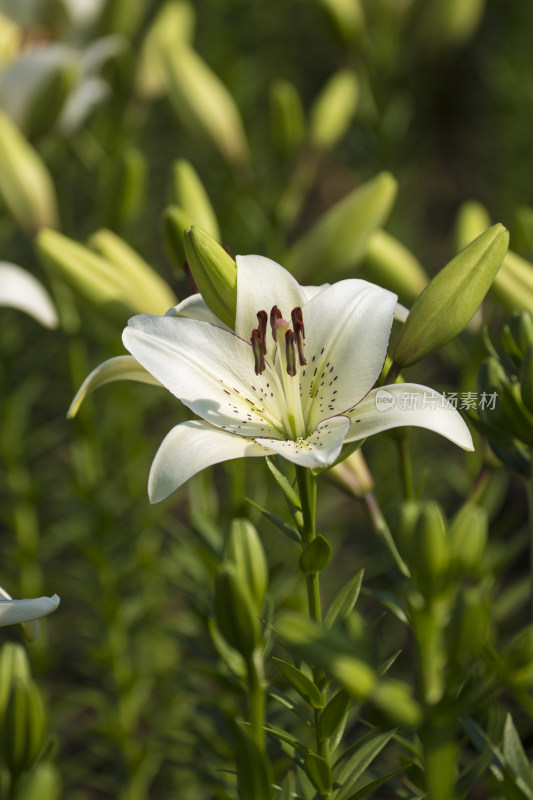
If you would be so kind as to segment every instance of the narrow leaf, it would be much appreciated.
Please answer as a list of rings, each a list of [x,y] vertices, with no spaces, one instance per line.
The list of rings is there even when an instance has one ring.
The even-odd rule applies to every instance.
[[[325,616],[324,622],[327,627],[332,627],[341,623],[352,610],[357,602],[363,579],[364,570],[360,570],[337,594],[331,603]]]
[[[321,692],[311,679],[306,676],[303,672],[291,664],[278,658],[273,658],[285,678],[307,703],[318,709],[324,707],[324,699]]]
[[[301,502],[298,493],[291,484],[288,479],[278,468],[271,459],[267,457],[266,460],[267,465],[271,473],[282,490],[290,504],[300,510],[301,510]]]
[[[247,502],[259,511],[271,522],[286,535],[291,539],[301,544],[302,542],[301,537],[297,530],[287,522],[278,516],[268,511],[254,501],[249,498],[244,498]]]

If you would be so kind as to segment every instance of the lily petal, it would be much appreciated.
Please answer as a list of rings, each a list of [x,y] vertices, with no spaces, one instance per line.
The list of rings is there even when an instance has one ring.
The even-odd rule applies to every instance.
[[[376,382],[384,363],[397,299],[395,294],[360,279],[350,279],[333,284],[315,296],[305,307],[303,312],[306,336],[305,347],[307,366],[302,369],[301,396],[307,403],[309,426],[316,427],[323,418],[343,413],[363,398]]]
[[[256,442],[298,465],[310,468],[323,468],[333,463],[339,455],[350,425],[350,419],[345,416],[336,416],[323,421],[307,439],[281,441],[273,439],[256,438]]]
[[[464,449],[470,451],[474,449],[471,434],[461,415],[446,398],[426,386],[414,384],[394,384],[372,390],[350,413],[352,423],[346,439],[347,442],[356,441],[377,433],[397,427],[406,426],[422,427],[440,434]]]
[[[229,330],[225,324],[219,320],[214,313],[210,310],[200,294],[197,293],[186,298],[177,305],[171,308],[166,312],[165,316],[176,317],[182,317],[195,319],[210,323]]]
[[[96,389],[108,383],[119,380],[130,380],[160,386],[160,382],[148,372],[130,355],[112,358],[104,362],[94,369],[87,377],[76,394],[67,412],[67,418],[73,418],[77,413],[85,397]]]
[[[52,300],[40,282],[24,269],[14,264],[3,262],[0,266],[0,305],[9,306],[25,312],[34,318],[44,326],[50,328],[56,328],[59,323],[57,314]]]
[[[226,433],[210,426],[203,421],[193,420],[175,426],[167,435],[160,446],[151,467],[148,483],[148,490],[150,501],[156,503],[164,499],[183,484],[191,477],[205,468],[214,464],[237,458],[266,456],[272,454],[271,450],[257,444],[251,439]]]
[[[13,624],[29,622],[39,619],[51,613],[58,607],[60,600],[57,594],[50,597],[43,597],[31,599],[11,600],[13,599],[0,598],[0,626],[5,626]]]
[[[396,305],[394,313],[394,319],[402,323],[405,323],[409,314],[409,310],[404,306],[398,302]]]
[[[253,329],[257,328],[257,312],[264,309],[269,315],[273,306],[277,305],[286,319],[290,320],[291,311],[296,307],[305,305],[306,299],[306,294],[293,276],[277,263],[265,257],[256,255],[236,256],[237,268],[237,302],[235,332],[241,337],[248,340]]]
[[[185,405],[205,420],[219,428],[226,428],[240,435],[281,437],[283,433],[274,397],[270,396],[270,367],[260,376],[254,375],[254,359],[251,345],[229,331],[198,320],[143,315],[131,318],[123,334],[123,343],[137,360]],[[264,398],[268,398],[270,413],[263,405]]]

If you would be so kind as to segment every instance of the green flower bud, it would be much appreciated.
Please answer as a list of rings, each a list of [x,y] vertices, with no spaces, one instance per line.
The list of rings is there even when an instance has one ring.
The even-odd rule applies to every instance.
[[[25,650],[20,644],[8,642],[0,649],[0,719],[2,719],[7,706],[13,685],[17,682],[31,681],[31,673],[27,655]]]
[[[393,353],[393,360],[403,368],[418,362],[427,355],[443,346],[463,330],[474,314],[490,287],[507,251],[509,234],[501,223],[493,226],[464,249],[433,278],[415,302],[405,323]]]
[[[407,728],[417,728],[422,721],[422,712],[418,703],[413,699],[410,687],[401,681],[393,680],[386,680],[378,683],[371,696],[372,705],[376,705],[389,721]]]
[[[181,159],[173,163],[171,173],[170,196],[170,203],[181,208],[190,216],[192,223],[202,228],[216,240],[220,240],[220,232],[216,216],[206,191],[197,173],[188,161]]]
[[[455,224],[454,236],[455,246],[458,251],[462,250],[475,239],[491,226],[491,222],[490,215],[485,207],[480,203],[476,201],[467,201],[460,207]]]
[[[0,194],[10,212],[24,231],[32,236],[42,227],[57,227],[58,223],[56,197],[51,177],[43,161],[5,114],[0,110]]]
[[[518,251],[529,251],[533,252],[533,208],[526,206],[521,206],[516,210],[515,221],[512,231],[512,239],[515,246]]]
[[[433,501],[422,504],[416,525],[413,540],[412,564],[414,581],[423,596],[430,597],[437,593],[442,586],[442,580],[446,572],[449,561],[449,545],[447,540],[444,517],[438,504]]]
[[[193,226],[193,221],[190,215],[183,209],[177,206],[170,206],[165,209],[163,216],[163,230],[165,249],[168,256],[174,267],[179,270],[183,270],[187,257],[185,251],[184,233]]]
[[[230,645],[246,658],[250,656],[259,642],[260,634],[256,603],[252,598],[247,588],[243,583],[235,565],[227,563],[221,566],[217,574],[215,582],[214,613],[217,625],[222,635]]]
[[[310,115],[309,136],[311,145],[319,150],[325,150],[333,148],[343,137],[347,132],[353,120],[356,111],[359,93],[359,82],[355,73],[349,70],[340,70],[333,75],[317,97],[311,109]]]
[[[299,276],[311,276],[320,274],[325,280],[335,280],[338,275],[353,269],[365,252],[369,236],[375,229],[380,227],[388,216],[394,200],[398,184],[390,173],[382,172],[375,178],[359,187],[335,205],[319,219],[312,229],[295,243],[288,254],[288,265],[290,270]]]
[[[527,349],[522,364],[520,374],[520,388],[522,401],[527,410],[533,415],[533,345],[530,345]]]
[[[446,4],[437,0],[430,0],[426,7],[426,15],[424,33],[426,40],[431,44],[432,52],[441,47],[447,47],[451,45],[459,45],[469,40],[477,29],[482,19],[485,7],[485,0],[470,0],[466,3],[462,0],[447,0]]]
[[[356,450],[352,454],[329,470],[326,474],[334,483],[345,489],[356,498],[362,498],[368,493],[374,491],[374,482],[361,450]]]
[[[186,0],[166,0],[159,9],[145,37],[142,47],[137,78],[137,88],[142,98],[153,99],[164,94],[166,85],[164,63],[165,53],[176,46],[176,37],[189,44],[192,40],[195,24],[195,12],[191,3]]]
[[[450,622],[446,629],[449,637],[449,651],[460,665],[471,662],[473,656],[481,653],[489,638],[490,632],[490,613],[486,598],[482,591],[477,587],[464,587],[457,598]]]
[[[106,218],[111,228],[120,229],[133,222],[138,215],[146,194],[147,172],[147,165],[146,156],[138,149],[131,146],[122,151],[113,161],[110,169],[106,169],[102,174],[103,184],[103,200],[105,207]]]
[[[31,680],[13,682],[8,701],[1,722],[0,751],[2,760],[12,775],[17,776],[32,767],[43,745],[45,730],[45,723],[44,710],[40,694],[37,685]]]
[[[255,603],[258,611],[262,606],[268,586],[268,567],[263,547],[257,531],[251,522],[246,519],[236,519],[232,522],[229,536],[227,541],[225,554],[226,560],[234,564],[237,574],[242,582],[248,589]]]
[[[330,18],[338,33],[342,40],[348,44],[352,43],[361,36],[365,29],[363,9],[362,10],[361,0],[319,0],[320,5],[322,6]]]
[[[466,505],[457,514],[449,529],[449,542],[451,561],[455,568],[461,573],[476,573],[479,569],[479,565],[485,549],[488,535],[488,523],[486,510],[478,506]]]
[[[46,761],[40,761],[25,779],[24,788],[23,800],[60,800],[62,786],[60,776],[56,767],[52,764]]]
[[[184,238],[186,259],[198,289],[207,305],[220,320],[230,327],[234,327],[235,323],[237,292],[237,267],[235,262],[221,246],[206,232],[196,226],[192,226],[185,234]]]
[[[372,233],[368,239],[365,255],[365,269],[372,280],[398,294],[401,300],[412,302],[422,291],[428,282],[428,278],[422,266],[411,252],[401,243],[385,231],[378,229]]]
[[[164,59],[165,76],[169,95],[176,113],[183,124],[194,137],[200,135],[210,141],[226,160],[235,166],[241,167],[248,162],[248,145],[240,114],[232,96],[216,75],[199,55],[191,48],[183,42],[178,42],[178,46],[166,52]]]
[[[146,5],[144,0],[106,0],[102,6],[102,11],[98,25],[98,32],[103,35],[114,34],[120,34],[131,38],[137,31],[146,12]]]
[[[270,86],[270,126],[272,143],[277,152],[283,155],[290,155],[300,147],[304,141],[306,125],[304,111],[300,97],[294,85],[286,80],[277,80]]]
[[[421,510],[420,503],[413,501],[406,501],[400,505],[395,541],[402,556],[410,565],[414,554],[414,539],[416,527]]]

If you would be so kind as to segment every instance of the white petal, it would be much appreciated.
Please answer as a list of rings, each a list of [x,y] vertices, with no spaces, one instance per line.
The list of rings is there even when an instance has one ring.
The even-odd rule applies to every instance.
[[[60,600],[57,594],[50,597],[43,597],[32,599],[12,600],[4,599],[0,599],[0,626],[4,626],[14,624],[28,622],[39,619],[51,613],[58,607]]]
[[[211,427],[202,421],[194,420],[175,426],[167,435],[160,446],[151,467],[148,484],[148,491],[151,503],[155,503],[164,499],[194,475],[205,468],[217,463],[237,458],[267,456],[272,452],[248,438],[226,433]]]
[[[67,413],[68,418],[74,417],[86,396],[96,389],[108,383],[119,380],[130,380],[160,386],[160,382],[148,372],[131,356],[126,355],[109,359],[101,364],[92,371],[84,381],[74,398]]]
[[[274,305],[278,306],[286,320],[290,320],[292,308],[305,305],[306,296],[303,290],[293,276],[280,265],[268,258],[256,255],[236,256],[237,268],[237,298],[236,321],[235,329],[237,334],[248,340],[253,329],[257,328],[257,312],[264,309],[269,316],[271,310]]]
[[[409,309],[397,302],[394,313],[394,319],[402,323],[405,323],[409,314]]]
[[[251,345],[225,329],[193,319],[141,315],[130,319],[123,335],[124,344],[137,360],[170,391],[199,416],[213,425],[247,436],[282,436],[278,406],[271,394],[269,366],[261,376],[255,376],[253,351]]]
[[[444,436],[464,449],[470,451],[474,449],[471,434],[461,415],[445,397],[425,386],[414,384],[392,384],[373,390],[351,411],[352,424],[346,439],[350,441],[360,440],[376,433],[400,426],[414,426],[426,428]]]
[[[190,318],[207,322],[229,330],[225,324],[218,319],[214,313],[210,310],[200,294],[198,293],[187,297],[177,305],[171,308],[166,312],[165,316]]]
[[[25,312],[30,315],[44,326],[55,329],[58,325],[58,318],[53,302],[40,282],[24,269],[13,264],[2,262],[0,266],[0,305],[9,306]]]
[[[375,285],[359,279],[340,281],[325,289],[313,298],[304,308],[303,315],[306,336],[304,350],[308,365],[302,368],[301,391],[303,404],[309,415],[309,425],[314,428],[322,418],[343,413],[362,399],[377,381],[384,363],[397,299],[395,295]]]
[[[323,421],[309,437],[295,441],[290,440],[284,441],[260,438],[256,439],[257,444],[261,444],[290,461],[309,468],[323,468],[334,463],[338,457],[350,426],[350,420],[344,416],[337,416]]]
[[[307,303],[314,297],[322,291],[332,285],[328,283],[325,283],[319,286],[302,286],[301,288],[305,295]]]

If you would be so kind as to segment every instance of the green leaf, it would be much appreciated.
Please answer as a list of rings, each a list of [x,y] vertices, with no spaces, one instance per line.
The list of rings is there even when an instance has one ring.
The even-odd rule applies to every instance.
[[[260,634],[257,610],[248,590],[241,580],[234,565],[229,563],[221,565],[216,576],[215,585],[214,611],[218,628],[228,643],[246,658],[251,654],[259,642]]]
[[[324,622],[327,627],[333,627],[340,624],[353,609],[357,601],[361,587],[364,573],[364,569],[362,569],[344,586],[339,591],[331,603],[325,616]]]
[[[334,736],[341,726],[345,723],[349,709],[351,705],[351,698],[349,694],[346,690],[342,689],[335,694],[328,703],[320,716],[318,727],[318,733],[321,739],[325,741]]]
[[[375,733],[371,731],[359,740],[341,755],[334,766],[335,783],[339,784],[342,788],[335,800],[346,800],[355,783],[390,741],[395,733],[395,729],[384,733]],[[341,761],[345,761],[337,772],[337,767]],[[350,752],[352,755],[345,759]]]
[[[324,707],[324,699],[321,692],[314,682],[309,678],[300,670],[291,664],[278,658],[273,659],[286,679],[300,695],[304,700],[317,709]]]
[[[267,457],[266,460],[267,465],[271,473],[282,490],[290,504],[301,511],[301,502],[298,493],[291,484],[288,479],[278,468],[271,459]]]
[[[319,534],[312,541],[303,551],[300,556],[298,564],[301,571],[307,575],[316,574],[325,569],[329,562],[331,557],[331,547],[325,538]]]
[[[387,774],[368,783],[345,800],[361,800],[369,795],[377,788],[388,781],[395,776],[404,772],[411,766],[411,764],[407,764],[390,772]]]
[[[299,705],[284,693],[275,687],[270,686],[267,691],[269,696],[281,705],[291,710],[309,725],[314,727],[314,719],[306,708]]]
[[[503,754],[510,768],[520,781],[522,790],[525,785],[529,797],[533,797],[533,774],[519,736],[514,725],[511,715],[507,713],[503,735]]]
[[[330,793],[332,789],[332,778],[330,766],[325,759],[313,753],[308,753],[304,761],[304,769],[307,775],[315,787],[321,794],[326,795]]]
[[[303,543],[301,537],[297,530],[287,522],[278,516],[270,512],[249,498],[245,498],[245,500],[262,514],[288,537],[299,544]]]
[[[266,733],[288,744],[296,750],[304,754],[308,753],[309,748],[295,737],[279,727],[272,725],[266,725],[264,729]]]

